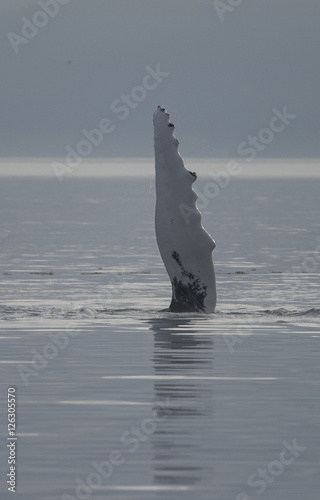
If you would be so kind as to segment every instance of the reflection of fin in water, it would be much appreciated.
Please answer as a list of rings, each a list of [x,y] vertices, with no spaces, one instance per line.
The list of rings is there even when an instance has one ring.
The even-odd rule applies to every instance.
[[[160,253],[172,284],[172,301],[169,309],[174,312],[200,312],[213,313],[216,303],[216,286],[212,255],[215,244],[210,235],[206,232],[201,223],[201,215],[195,204],[197,196],[191,186],[197,177],[195,173],[187,170],[178,151],[178,142],[173,133],[174,127],[169,120],[169,115],[160,105],[154,114],[154,136],[156,179],[156,203],[155,226],[157,241]]]
[[[154,448],[154,483],[164,485],[188,485],[197,488],[196,484],[204,478],[212,478],[212,455],[203,449],[210,450],[210,437],[213,433],[212,411],[213,395],[213,346],[212,337],[205,335],[199,335],[189,319],[168,319],[164,318],[151,320],[151,329],[155,332],[154,355],[154,373],[157,377],[154,383],[155,401],[166,401],[167,414],[165,418],[157,424],[157,428],[151,437]]]

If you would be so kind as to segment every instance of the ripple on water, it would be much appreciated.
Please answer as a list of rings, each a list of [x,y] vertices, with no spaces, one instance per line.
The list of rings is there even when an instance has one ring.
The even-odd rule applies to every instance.
[[[126,308],[110,308],[78,307],[73,308],[67,307],[46,306],[0,305],[0,319],[10,321],[32,318],[55,319],[83,319],[87,318],[98,319],[102,319],[115,316],[124,318],[133,317],[143,319],[147,317],[153,317],[173,319],[204,319],[208,320],[227,319],[237,318],[238,319],[267,317],[271,318],[276,317],[291,319],[316,318],[320,318],[320,309],[314,308],[309,308],[300,310],[281,308],[251,311],[252,310],[230,311],[225,311],[221,308],[216,313],[208,315],[200,313],[173,313],[166,309],[164,310],[134,308],[130,307]]]

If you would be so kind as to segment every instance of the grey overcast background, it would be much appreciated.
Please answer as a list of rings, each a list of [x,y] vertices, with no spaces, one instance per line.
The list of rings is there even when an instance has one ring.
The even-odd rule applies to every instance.
[[[151,157],[153,153],[152,115],[158,103],[167,108],[175,125],[181,153],[189,157],[236,157],[239,144],[269,125],[275,107],[281,111],[285,107],[297,117],[258,155],[262,158],[319,158],[320,91],[320,0],[244,0],[215,2],[206,0],[41,0],[9,0],[0,0],[1,45],[1,157],[65,157],[68,144],[73,148],[84,138],[82,131],[97,128],[104,117],[111,120],[114,128],[93,151],[91,157]],[[134,89],[145,81],[146,67],[156,69],[158,64],[161,72],[170,73],[151,91],[151,79],[147,80],[148,90]],[[116,112],[110,108],[124,94],[131,94],[133,90],[138,102],[130,98],[134,108]],[[32,29],[28,23],[42,25]],[[50,9],[50,16],[42,13]]]

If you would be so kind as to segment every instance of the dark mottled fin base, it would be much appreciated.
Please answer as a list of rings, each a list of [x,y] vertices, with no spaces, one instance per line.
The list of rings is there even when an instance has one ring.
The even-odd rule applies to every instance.
[[[206,296],[206,287],[200,284],[199,280],[197,279],[190,280],[187,284],[185,284],[175,278],[172,283],[173,291],[173,295],[172,300],[170,306],[170,311],[175,312],[205,312],[204,304],[204,300]]]
[[[173,292],[172,297],[172,301],[169,309],[173,312],[205,312],[204,300],[207,294],[207,287],[195,276],[183,266],[179,253],[174,250],[171,255],[180,268],[184,281],[178,280],[175,276],[172,281],[172,288]]]
[[[173,298],[169,308],[169,312],[180,313],[200,312],[204,312],[204,310],[203,309],[199,309],[193,306],[188,306],[187,304],[178,302],[174,299]]]

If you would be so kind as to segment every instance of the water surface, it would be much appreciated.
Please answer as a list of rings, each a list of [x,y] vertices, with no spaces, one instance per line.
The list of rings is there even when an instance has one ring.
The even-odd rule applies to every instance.
[[[218,243],[214,255],[218,295],[217,311],[214,315],[174,314],[164,311],[170,302],[170,284],[157,250],[154,233],[154,177],[115,176],[87,178],[71,175],[60,183],[53,177],[2,177],[0,204],[1,286],[0,308],[1,330],[1,435],[4,443],[7,437],[5,404],[7,387],[16,386],[18,401],[18,491],[25,500],[49,500],[64,498],[83,498],[127,500],[162,499],[240,500],[242,492],[250,499],[263,498],[273,500],[316,500],[319,489],[319,342],[320,334],[319,275],[320,261],[319,178],[296,178],[287,175],[263,178],[236,177],[203,207],[203,224]],[[201,175],[196,184],[200,197],[210,179]],[[1,446],[1,470],[7,472],[7,451]],[[1,498],[9,498],[3,473]],[[298,450],[292,455],[285,446],[297,444]],[[266,469],[268,479],[259,478],[259,469]]]

